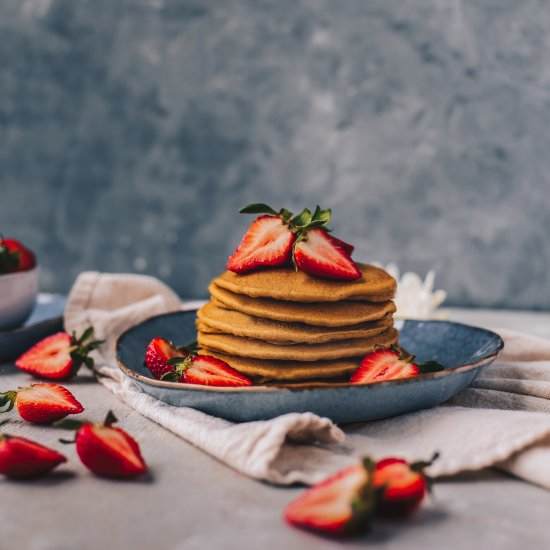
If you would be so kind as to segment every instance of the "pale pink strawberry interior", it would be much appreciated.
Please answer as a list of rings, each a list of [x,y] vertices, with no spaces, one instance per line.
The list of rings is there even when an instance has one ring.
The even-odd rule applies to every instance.
[[[70,337],[66,334],[58,334],[45,339],[34,347],[21,358],[27,367],[32,368],[34,367],[41,372],[56,372],[63,368],[70,360]]]
[[[247,243],[246,248],[240,251],[238,255],[240,261],[244,262],[256,257],[266,260],[280,257],[281,250],[286,248],[291,237],[290,233],[279,217],[263,219],[255,223],[250,229],[247,235]]]
[[[77,410],[79,407],[75,405],[74,401],[68,391],[61,387],[55,384],[39,383],[38,384],[34,384],[28,389],[21,390],[18,394],[18,403],[21,404],[25,402],[33,403],[38,402],[43,402],[53,406],[59,406],[64,408]]]
[[[350,266],[350,260],[346,258],[342,251],[335,247],[323,231],[318,229],[313,229],[308,232],[307,241],[298,244],[302,252],[307,255],[310,260],[314,260],[320,264],[336,265],[342,269],[355,273],[353,265]]]
[[[311,489],[307,492],[289,508],[287,512],[295,522],[326,525],[344,522],[350,517],[352,510],[352,503],[362,485],[366,482],[366,473],[362,465],[350,469],[340,478],[325,483]]]
[[[142,468],[143,464],[130,445],[127,440],[119,431],[107,426],[94,426],[93,430],[96,432],[96,435],[118,454],[138,468]]]
[[[193,362],[191,368],[188,370],[192,371],[195,376],[199,376],[206,380],[210,378],[222,378],[229,381],[231,380],[240,381],[241,379],[238,375],[230,371],[221,368],[213,364],[206,360],[201,360],[198,355]]]
[[[408,487],[413,483],[417,481],[419,474],[412,471],[407,464],[399,463],[394,463],[375,471],[373,481],[376,486],[391,485],[391,487],[395,489]]]

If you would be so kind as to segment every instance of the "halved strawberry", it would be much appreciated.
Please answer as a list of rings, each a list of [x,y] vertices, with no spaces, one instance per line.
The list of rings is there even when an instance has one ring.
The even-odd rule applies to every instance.
[[[398,517],[409,515],[419,507],[429,488],[429,480],[424,473],[424,469],[428,466],[437,458],[437,454],[428,462],[417,462],[410,465],[406,460],[399,458],[386,458],[377,462],[373,474],[373,484],[375,489],[379,490],[379,498],[376,511],[378,515]]]
[[[299,238],[294,246],[294,260],[297,268],[309,274],[324,278],[335,279],[355,280],[361,277],[361,273],[353,261],[346,252],[339,244],[335,244],[332,237],[329,236],[326,231],[320,228],[315,228],[308,231],[306,236],[301,241]]]
[[[388,349],[379,349],[365,356],[362,361],[360,366],[351,377],[350,383],[367,383],[380,382],[395,379],[407,378],[417,376],[423,373],[434,372],[445,369],[443,366],[435,361],[430,361],[423,363],[414,363],[414,356],[405,356],[397,347],[393,346]]]
[[[0,434],[0,474],[12,479],[24,479],[38,477],[48,473],[62,463],[66,462],[67,458],[63,455],[52,449],[25,438],[4,434]]]
[[[372,460],[366,458],[363,463],[347,468],[308,490],[297,499],[290,503],[285,510],[284,515],[287,522],[295,526],[335,536],[347,535],[368,528],[370,516],[374,513],[376,502],[376,496],[372,483],[372,473],[374,466]]]
[[[78,414],[84,411],[84,407],[76,399],[70,391],[60,385],[48,383],[33,384],[29,387],[21,387],[17,390],[8,391],[0,394],[0,407],[8,405],[7,409],[1,412],[9,412],[15,405],[20,416],[25,420],[32,423],[41,424],[51,423],[59,420],[71,414]]]
[[[36,266],[36,259],[32,251],[30,250],[17,240],[2,238],[0,236],[0,274],[29,270]]]
[[[168,363],[173,369],[172,372],[165,373],[162,377],[161,380],[178,381],[182,383],[228,387],[248,386],[252,385],[252,381],[248,378],[233,368],[224,361],[208,355],[195,355],[191,356],[170,359]]]
[[[89,327],[78,339],[74,333],[70,335],[64,332],[57,333],[40,341],[16,360],[16,366],[21,370],[41,378],[57,380],[64,380],[74,375],[82,363],[93,369],[94,361],[88,354],[104,342],[100,340],[93,340],[93,328]]]
[[[228,261],[227,268],[231,271],[238,273],[243,273],[259,267],[275,267],[290,263],[291,251],[295,236],[279,216],[263,215],[256,219],[251,225],[237,249]]]
[[[110,410],[103,424],[94,424],[69,420],[61,422],[59,427],[77,430],[75,441],[77,453],[83,464],[96,475],[111,478],[129,478],[138,476],[146,472],[147,468],[138,444],[126,431],[112,425],[118,420]]]
[[[228,260],[227,268],[237,273],[243,273],[261,266],[270,267],[286,265],[291,259],[296,268],[313,275],[326,278],[350,280],[361,278],[361,273],[349,255],[355,249],[352,245],[328,234],[327,225],[331,217],[331,209],[323,210],[318,205],[313,213],[305,207],[297,216],[285,208],[277,211],[262,202],[243,207],[239,212],[251,214],[264,214],[253,223],[236,251]]]
[[[354,246],[334,236],[329,233],[328,235],[330,239],[335,244],[339,246],[350,256],[351,256],[355,248]]]

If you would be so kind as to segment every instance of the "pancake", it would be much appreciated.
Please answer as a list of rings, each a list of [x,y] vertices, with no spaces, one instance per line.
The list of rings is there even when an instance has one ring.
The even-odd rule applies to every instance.
[[[242,357],[277,360],[313,361],[354,357],[361,356],[374,350],[376,346],[388,347],[397,341],[398,333],[393,327],[380,334],[369,338],[361,338],[317,344],[278,345],[251,338],[245,338],[228,334],[212,334],[198,331],[198,342],[200,346],[225,353],[229,355],[236,355]]]
[[[396,308],[392,301],[380,302],[376,303],[359,301],[323,302],[311,302],[305,303],[275,300],[270,298],[252,298],[248,296],[231,292],[212,283],[208,290],[218,304],[234,310],[261,318],[293,323],[304,323],[310,325],[330,327],[338,327],[378,320],[389,314],[393,314]]]
[[[360,365],[361,357],[341,360],[325,361],[320,361],[312,363],[295,361],[272,361],[234,356],[225,354],[208,348],[203,348],[204,354],[212,355],[224,361],[237,370],[257,382],[318,380],[340,378],[348,378]]]
[[[197,315],[199,322],[197,326],[202,332],[225,333],[248,338],[254,338],[265,341],[280,344],[304,343],[311,344],[350,339],[371,337],[381,333],[393,325],[392,317],[390,316],[374,322],[358,324],[345,327],[339,327],[331,328],[314,326],[298,323],[288,323],[255,317],[240,312],[219,307],[214,302],[209,302],[198,310]]]
[[[393,298],[396,288],[396,280],[382,269],[370,265],[357,263],[362,275],[360,279],[351,281],[333,280],[318,278],[290,268],[265,269],[243,274],[237,274],[227,270],[213,281],[217,286],[238,294],[243,294],[254,298],[258,297],[300,302],[338,302],[342,300],[361,300],[375,302],[384,302]]]

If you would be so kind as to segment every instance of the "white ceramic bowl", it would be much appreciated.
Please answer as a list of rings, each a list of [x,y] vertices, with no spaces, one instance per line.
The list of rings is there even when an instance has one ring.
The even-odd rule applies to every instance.
[[[12,329],[22,325],[30,315],[35,305],[38,292],[38,283],[39,269],[37,265],[33,269],[25,271],[2,275],[0,275],[0,330]]]

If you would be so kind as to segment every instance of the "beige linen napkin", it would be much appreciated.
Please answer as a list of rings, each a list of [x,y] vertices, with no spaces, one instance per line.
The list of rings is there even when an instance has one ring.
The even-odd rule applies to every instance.
[[[443,406],[390,419],[346,425],[341,430],[329,420],[310,413],[291,413],[271,420],[237,424],[184,407],[174,407],[161,402],[144,393],[119,370],[115,362],[114,342],[119,334],[131,326],[156,314],[190,308],[182,305],[177,295],[158,280],[147,276],[88,272],[80,275],[71,290],[65,314],[66,330],[80,332],[92,323],[98,337],[107,341],[95,354],[96,368],[100,382],[139,412],[235,469],[251,477],[281,484],[298,482],[315,483],[366,453],[377,457],[392,454],[412,459],[428,458],[436,450],[442,457],[428,470],[432,476],[443,476],[494,465],[532,482],[550,489],[550,341],[501,330],[506,343],[505,351],[497,363],[486,369],[471,387]]]

